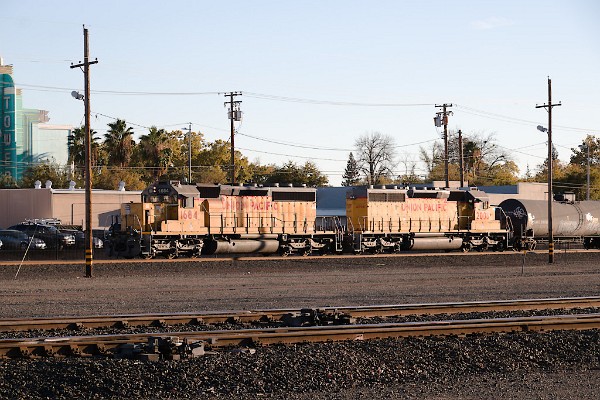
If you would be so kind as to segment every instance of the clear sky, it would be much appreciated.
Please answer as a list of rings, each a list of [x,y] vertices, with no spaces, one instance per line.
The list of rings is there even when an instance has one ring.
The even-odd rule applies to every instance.
[[[71,90],[83,90],[83,73],[68,66],[83,59],[83,24],[90,30],[90,56],[100,62],[91,67],[92,128],[104,135],[111,117],[125,119],[140,136],[152,125],[171,130],[185,127],[191,122],[193,131],[202,131],[208,140],[229,139],[229,127],[222,92],[241,91],[243,118],[235,144],[251,161],[281,164],[290,159],[300,163],[312,159],[330,178],[331,183],[338,186],[355,139],[368,132],[380,132],[395,137],[399,159],[417,162],[417,173],[425,172],[418,158],[418,145],[428,146],[442,134],[434,125],[435,104],[454,103],[448,127],[466,132],[494,133],[499,145],[504,146],[524,173],[528,164],[533,170],[547,156],[546,135],[536,130],[538,124],[547,125],[547,112],[534,106],[547,102],[547,77],[552,79],[553,102],[563,102],[553,110],[553,138],[561,159],[568,161],[571,150],[588,134],[600,135],[596,122],[600,89],[600,6],[599,0],[543,1],[365,1],[157,1],[65,1],[3,0],[0,4],[0,52],[5,64],[13,64],[15,84],[24,90],[24,107],[48,110],[52,124],[83,124],[83,104],[71,98]],[[396,172],[404,173],[404,164],[399,163]]]

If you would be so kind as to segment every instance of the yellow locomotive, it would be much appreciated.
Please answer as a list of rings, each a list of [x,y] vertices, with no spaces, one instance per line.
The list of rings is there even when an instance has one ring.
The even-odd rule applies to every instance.
[[[175,181],[155,183],[142,192],[142,203],[129,203],[121,205],[121,219],[112,230],[112,243],[111,250],[113,254],[128,257],[139,255],[150,258],[160,254],[171,258],[185,255],[194,257],[204,254],[233,253],[279,253],[286,255],[295,252],[308,254],[314,250],[322,250],[329,242],[326,237],[320,237],[319,242],[314,241],[316,214],[316,189],[302,187],[272,187],[217,185],[188,185]]]
[[[484,192],[476,190],[433,190],[403,189],[380,187],[354,187],[347,192],[346,201],[346,213],[348,220],[348,227],[355,251],[369,250],[373,252],[407,250],[458,250],[468,251],[472,249],[485,250],[491,248],[501,251],[506,248],[509,235],[506,224],[506,219],[500,209],[489,205],[489,199]]]

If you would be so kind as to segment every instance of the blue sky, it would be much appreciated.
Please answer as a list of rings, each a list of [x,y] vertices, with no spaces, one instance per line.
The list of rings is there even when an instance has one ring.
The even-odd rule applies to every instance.
[[[141,136],[151,124],[171,130],[193,124],[193,130],[203,132],[208,140],[229,139],[229,126],[221,92],[240,91],[244,115],[235,144],[250,160],[280,164],[290,159],[300,163],[310,158],[330,177],[330,182],[338,185],[356,137],[376,131],[395,137],[399,159],[416,162],[417,172],[424,172],[418,157],[418,143],[427,147],[441,135],[433,124],[434,104],[453,103],[449,127],[467,132],[494,133],[498,143],[510,153],[524,174],[527,164],[533,169],[546,157],[546,136],[535,129],[537,124],[547,125],[547,113],[534,107],[547,101],[547,76],[553,80],[553,102],[563,102],[553,111],[554,139],[561,159],[567,161],[573,148],[588,134],[600,134],[595,122],[600,80],[600,1],[351,1],[87,1],[44,2],[29,0],[3,0],[1,7],[0,54],[6,64],[13,64],[15,83],[24,90],[24,106],[49,110],[51,123],[77,125],[83,122],[83,105],[70,97],[70,90],[83,90],[83,74],[69,65],[83,59],[83,23],[90,31],[90,55],[100,62],[91,67],[92,128],[103,134],[112,116],[127,120]],[[396,173],[404,173],[404,164],[399,163]]]

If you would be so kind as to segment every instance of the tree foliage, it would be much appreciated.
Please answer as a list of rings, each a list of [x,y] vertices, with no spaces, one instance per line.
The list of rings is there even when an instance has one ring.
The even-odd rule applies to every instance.
[[[519,180],[518,176],[519,170],[516,164],[502,147],[498,145],[494,134],[475,133],[463,134],[463,158],[464,178],[469,184],[478,186],[489,185],[503,185],[514,184]],[[420,147],[420,157],[426,166],[429,180],[445,180],[444,148],[440,142],[436,142],[428,149]],[[460,150],[458,144],[458,132],[450,132],[448,144],[449,180],[460,180]]]
[[[304,165],[298,166],[294,161],[289,161],[281,167],[276,167],[266,180],[265,183],[270,184],[278,183],[283,184],[293,184],[295,187],[304,184],[311,187],[320,187],[328,185],[328,178],[320,172],[314,163],[310,161],[306,161]]]
[[[354,186],[360,182],[360,170],[357,162],[354,157],[352,152],[350,152],[345,171],[342,177],[343,179],[342,186]]]
[[[105,135],[104,138],[103,146],[108,156],[109,164],[122,167],[129,166],[135,144],[133,137],[133,127],[127,127],[126,120],[117,119],[116,121],[108,124],[109,129]]]

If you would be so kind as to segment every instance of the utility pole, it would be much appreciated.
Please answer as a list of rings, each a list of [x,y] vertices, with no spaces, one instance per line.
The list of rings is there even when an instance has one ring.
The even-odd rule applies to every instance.
[[[464,162],[463,149],[462,136],[462,132],[459,128],[458,133],[459,154],[460,182],[460,188],[464,187]]]
[[[182,128],[188,130],[188,180],[188,184],[192,185],[192,151],[191,126],[191,121],[188,128]]]
[[[234,185],[235,183],[235,150],[234,137],[235,133],[234,128],[234,121],[241,121],[241,112],[239,109],[239,105],[242,101],[234,101],[234,97],[243,95],[241,92],[228,92],[230,93],[225,93],[225,97],[229,97],[229,101],[224,103],[226,107],[229,104],[229,109],[228,116],[230,120],[230,127],[231,155],[231,169],[230,176],[231,184]]]
[[[554,263],[554,246],[552,218],[553,194],[552,183],[553,177],[552,130],[552,108],[555,106],[561,106],[560,102],[556,104],[552,104],[551,87],[551,80],[548,76],[548,104],[536,105],[536,108],[543,108],[547,109],[548,115],[548,126],[547,130],[548,138],[548,159],[547,163],[548,173],[548,219],[549,241],[548,247],[549,255],[549,264]]]
[[[79,68],[83,66],[85,91],[84,97],[85,111],[85,204],[86,225],[85,232],[85,260],[86,264],[85,271],[85,277],[91,278],[93,275],[93,251],[92,218],[92,196],[91,191],[92,187],[91,166],[91,140],[90,117],[90,90],[89,65],[98,63],[97,58],[93,61],[89,61],[88,31],[83,25],[84,41],[84,62],[70,66],[70,68]]]
[[[438,127],[443,124],[444,130],[444,154],[445,176],[445,187],[449,189],[449,163],[448,140],[448,133],[447,129],[448,121],[448,115],[452,115],[452,111],[447,111],[447,107],[448,108],[452,107],[452,104],[448,104],[444,103],[443,105],[435,105],[436,108],[442,108],[442,111],[435,114],[438,115],[434,119],[436,126]]]

